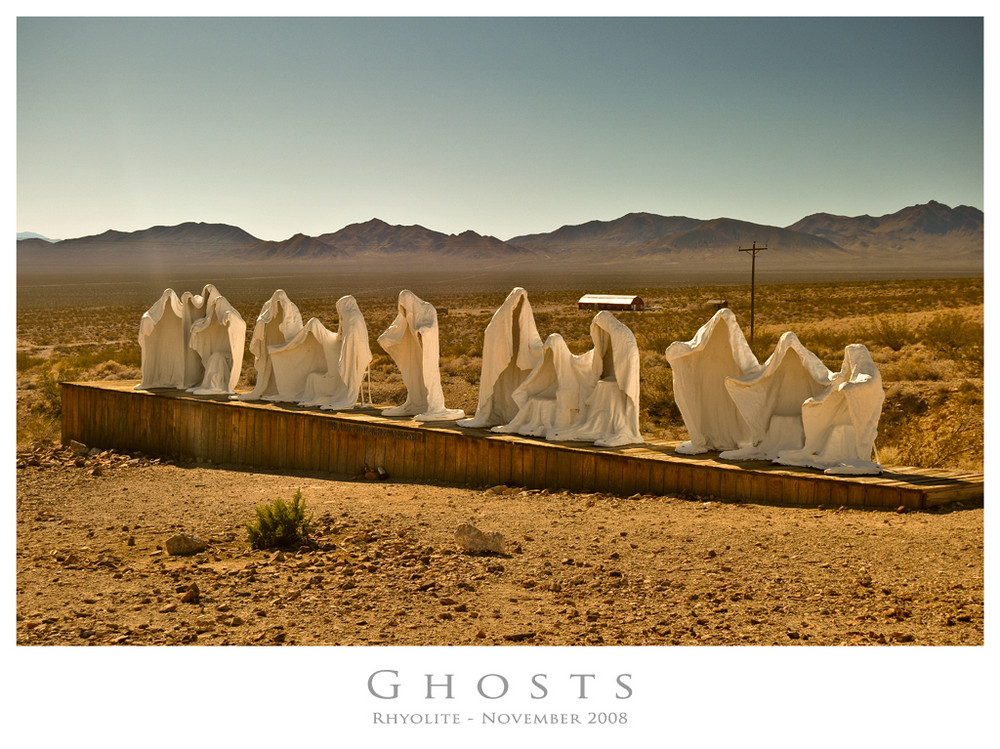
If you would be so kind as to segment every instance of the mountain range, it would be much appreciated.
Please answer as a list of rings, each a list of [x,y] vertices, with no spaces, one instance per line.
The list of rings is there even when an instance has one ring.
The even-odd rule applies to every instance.
[[[983,270],[984,219],[982,210],[967,206],[950,207],[934,201],[881,216],[846,217],[823,213],[810,215],[784,228],[725,218],[707,220],[633,212],[614,220],[564,226],[552,232],[517,236],[504,241],[469,230],[458,234],[444,234],[418,225],[394,226],[376,218],[313,237],[299,233],[283,241],[264,241],[233,225],[190,222],[130,232],[109,230],[101,234],[53,242],[37,235],[17,240],[17,269],[30,271],[88,269],[244,264],[264,267],[278,261],[290,266],[307,262],[311,268],[376,267],[389,262],[394,269],[435,267],[436,262],[453,268],[514,266],[527,262],[551,269],[617,267],[626,262],[631,268],[669,269],[704,269],[735,260],[737,249],[755,245],[769,249],[770,265],[788,270],[845,267],[931,269],[969,273]]]

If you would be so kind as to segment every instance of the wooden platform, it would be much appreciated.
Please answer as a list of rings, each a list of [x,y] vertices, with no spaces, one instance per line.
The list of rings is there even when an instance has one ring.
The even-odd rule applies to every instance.
[[[817,470],[784,467],[765,462],[736,463],[718,460],[717,455],[684,456],[674,453],[675,443],[651,440],[642,446],[604,449],[581,443],[560,443],[459,427],[452,423],[426,423],[382,417],[376,409],[330,412],[284,404],[238,402],[223,397],[195,396],[178,390],[134,391],[135,382],[62,383],[62,441],[79,440],[86,445],[181,458],[201,458],[223,463],[357,475],[364,466],[383,467],[392,478],[449,482],[473,486],[511,485],[621,495],[687,493],[733,501],[806,506],[923,509],[953,501],[983,498],[983,475],[892,467],[879,476],[853,477],[828,476]]]

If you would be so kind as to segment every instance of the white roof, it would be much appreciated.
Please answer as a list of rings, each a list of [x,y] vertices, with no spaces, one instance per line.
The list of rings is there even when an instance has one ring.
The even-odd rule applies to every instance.
[[[624,304],[630,304],[640,297],[633,295],[618,295],[596,294],[585,294],[579,301],[579,303],[601,303]]]

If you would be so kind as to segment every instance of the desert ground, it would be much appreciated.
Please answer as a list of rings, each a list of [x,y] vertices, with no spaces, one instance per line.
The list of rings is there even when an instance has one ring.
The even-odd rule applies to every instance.
[[[137,284],[102,293],[72,285],[19,285],[17,317],[17,642],[24,645],[279,644],[374,645],[873,645],[981,645],[983,641],[983,502],[906,513],[736,504],[724,497],[600,495],[367,480],[350,476],[265,471],[104,450],[99,444],[75,450],[59,446],[59,380],[138,379],[137,320],[160,292]],[[832,369],[838,369],[846,343],[865,342],[880,366],[887,395],[877,447],[883,464],[983,470],[983,285],[981,279],[768,284],[757,288],[755,352],[762,361],[782,331],[791,330]],[[749,310],[745,287],[703,285],[628,289],[646,298],[649,311],[618,315],[635,332],[642,356],[642,430],[651,436],[684,439],[663,351],[672,340],[688,340],[711,315],[706,299],[725,298],[744,324]],[[509,289],[413,288],[441,309],[441,367],[447,405],[475,411],[483,329]],[[375,401],[390,404],[402,400],[402,380],[373,340],[392,320],[399,286],[281,278],[305,319],[315,316],[335,330],[334,303],[341,294],[355,292],[367,320],[375,359],[372,368]],[[309,544],[282,550],[250,550],[244,528],[257,506],[299,490],[315,520]],[[590,313],[574,309],[579,287],[528,290],[541,336],[560,331],[576,353],[589,348]],[[276,279],[206,280],[233,301],[250,327]],[[455,529],[464,523],[504,535],[509,547],[504,555],[468,555],[456,544]],[[208,549],[193,556],[170,556],[165,541],[180,532],[207,539]],[[246,355],[242,387],[253,383],[252,357]],[[338,291],[319,294],[320,283]]]

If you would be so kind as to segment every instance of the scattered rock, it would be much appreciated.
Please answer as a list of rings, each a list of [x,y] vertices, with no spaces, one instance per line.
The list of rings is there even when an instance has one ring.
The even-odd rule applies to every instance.
[[[504,639],[511,642],[520,642],[526,640],[532,639],[536,636],[536,632],[525,632],[521,633],[517,633],[504,636]]]
[[[184,593],[181,598],[181,602],[188,603],[198,603],[200,599],[200,591],[196,583],[192,583]]]
[[[458,527],[455,536],[460,547],[465,551],[473,553],[491,553],[502,554],[504,550],[504,538],[499,532],[485,533],[470,524],[463,524]]]
[[[166,543],[166,550],[169,555],[190,555],[198,553],[205,550],[208,544],[204,540],[194,536],[186,534],[178,534],[168,539]]]

